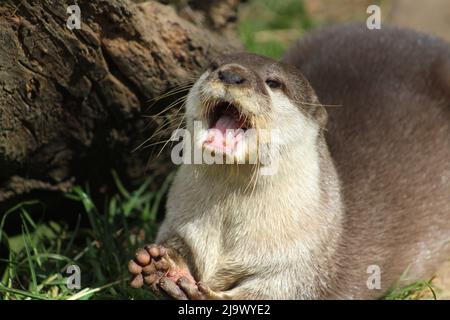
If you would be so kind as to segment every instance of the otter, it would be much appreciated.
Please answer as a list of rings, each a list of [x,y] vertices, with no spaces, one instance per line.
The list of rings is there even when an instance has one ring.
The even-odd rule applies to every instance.
[[[192,131],[196,120],[203,124],[202,134],[192,142],[192,147],[242,161],[238,164],[181,164],[168,195],[166,215],[154,244],[140,248],[128,265],[133,287],[149,286],[159,293],[177,299],[378,299],[394,285],[431,277],[439,264],[450,256],[450,47],[441,40],[413,31],[384,26],[381,30],[369,30],[361,24],[350,24],[313,32],[302,39],[278,61],[248,53],[231,54],[218,58],[190,89],[186,105],[187,130]],[[248,163],[249,155],[263,153],[278,164],[275,174],[259,174],[265,165]],[[273,133],[277,148],[243,147],[253,138],[268,142],[258,135],[262,129]],[[226,129],[241,129],[244,133],[231,135],[231,148],[223,148],[225,139],[208,133],[212,129],[222,132]]]

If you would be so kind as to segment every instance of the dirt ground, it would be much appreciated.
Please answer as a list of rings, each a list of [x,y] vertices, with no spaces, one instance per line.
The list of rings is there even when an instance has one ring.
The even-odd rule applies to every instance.
[[[436,275],[436,278],[433,283],[438,289],[443,290],[437,294],[438,299],[443,299],[450,300],[450,261],[442,265],[440,269]]]

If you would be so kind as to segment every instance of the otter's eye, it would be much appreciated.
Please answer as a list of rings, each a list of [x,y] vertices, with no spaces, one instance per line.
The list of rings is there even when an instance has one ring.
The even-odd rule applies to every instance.
[[[273,89],[278,89],[282,87],[283,85],[280,81],[272,79],[268,79],[265,81],[268,86]]]

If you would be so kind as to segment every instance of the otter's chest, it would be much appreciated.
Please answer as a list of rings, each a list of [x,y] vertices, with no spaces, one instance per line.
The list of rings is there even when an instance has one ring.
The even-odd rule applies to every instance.
[[[213,288],[223,288],[227,286],[227,282],[250,273],[267,268],[267,263],[271,264],[286,250],[290,250],[295,244],[291,242],[298,234],[298,230],[293,228],[293,224],[280,218],[275,220],[267,214],[273,209],[267,206],[261,207],[256,204],[249,205],[244,204],[236,208],[230,205],[212,206],[212,210],[197,215],[195,219],[186,222],[179,232],[191,252],[198,279],[207,282]],[[264,259],[265,256],[271,256],[271,261]]]

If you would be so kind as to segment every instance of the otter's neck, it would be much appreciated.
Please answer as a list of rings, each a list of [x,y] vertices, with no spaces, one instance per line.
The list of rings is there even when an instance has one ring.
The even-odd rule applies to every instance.
[[[285,219],[287,223],[302,221],[304,225],[315,226],[321,230],[320,223],[331,223],[341,211],[339,183],[338,178],[323,137],[316,139],[307,140],[282,150],[279,160],[272,169],[274,170],[272,175],[263,175],[261,171],[255,173],[255,168],[250,166],[216,165],[187,165],[182,170],[187,170],[194,181],[196,192],[201,189],[203,200],[211,205],[210,210],[220,215],[235,216],[235,220],[248,219],[265,216],[267,220],[276,219]]]

